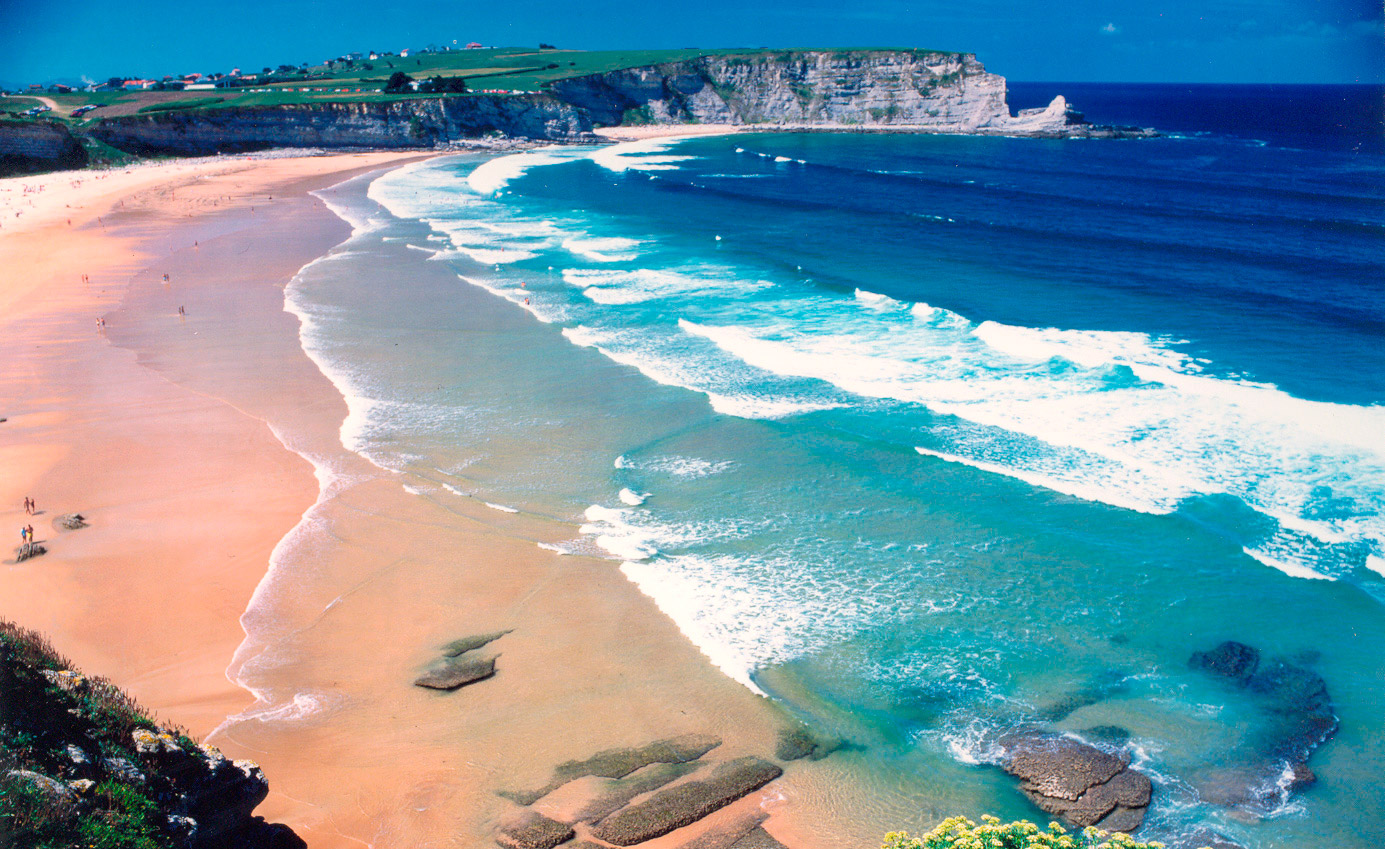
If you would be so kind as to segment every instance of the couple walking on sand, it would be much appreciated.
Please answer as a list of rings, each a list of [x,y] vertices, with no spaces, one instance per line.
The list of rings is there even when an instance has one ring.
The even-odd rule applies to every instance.
[[[36,511],[36,503],[32,498],[26,497],[24,500],[24,507],[26,514],[33,515]]]
[[[31,524],[21,528],[21,536],[22,542],[27,544],[34,542],[34,530]]]

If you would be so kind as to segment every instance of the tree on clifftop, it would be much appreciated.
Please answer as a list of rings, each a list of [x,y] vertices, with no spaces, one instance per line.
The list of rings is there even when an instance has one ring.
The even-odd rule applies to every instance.
[[[407,90],[412,81],[411,77],[401,71],[395,71],[388,79],[383,90],[386,93],[401,93]]]

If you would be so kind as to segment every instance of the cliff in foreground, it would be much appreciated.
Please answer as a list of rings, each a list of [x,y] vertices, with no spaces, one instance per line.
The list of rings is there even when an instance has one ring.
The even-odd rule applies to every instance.
[[[0,619],[0,845],[50,849],[93,845],[110,849],[209,849],[231,845],[248,849],[298,849],[305,845],[287,826],[267,824],[251,812],[268,794],[268,785],[257,764],[229,760],[213,747],[197,744],[178,729],[160,727],[128,696],[104,680],[87,678],[77,672],[39,636]]]

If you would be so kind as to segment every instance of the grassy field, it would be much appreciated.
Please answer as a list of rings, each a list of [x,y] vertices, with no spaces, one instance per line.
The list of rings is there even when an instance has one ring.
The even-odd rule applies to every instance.
[[[46,95],[61,107],[42,116],[78,125],[103,118],[185,108],[220,108],[324,102],[378,102],[444,96],[433,94],[384,94],[383,89],[390,74],[400,70],[416,80],[436,76],[465,78],[470,92],[535,92],[557,79],[716,55],[755,57],[789,53],[785,50],[753,49],[684,49],[596,51],[546,50],[513,47],[458,50],[357,61],[349,68],[343,65],[310,67],[305,74],[274,74],[266,83],[249,87],[167,92],[142,91]],[[0,97],[0,112],[19,112],[39,103],[31,97]],[[68,115],[76,107],[95,104],[100,107],[75,120]]]

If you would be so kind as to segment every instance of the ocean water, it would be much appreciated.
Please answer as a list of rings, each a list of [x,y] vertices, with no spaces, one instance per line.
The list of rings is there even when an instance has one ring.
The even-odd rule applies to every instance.
[[[994,765],[996,737],[1015,727],[1042,727],[1126,750],[1157,785],[1144,836],[1168,839],[1206,825],[1249,847],[1358,847],[1385,833],[1385,388],[1385,156],[1378,126],[1359,121],[1360,88],[1312,104],[1263,88],[1094,88],[1069,97],[1093,119],[1164,126],[1169,137],[1130,142],[876,135],[758,134],[436,159],[323,193],[357,232],[342,251],[288,288],[288,308],[305,318],[304,344],[351,401],[342,441],[415,488],[567,522],[572,536],[555,550],[610,558],[726,673],[847,746],[828,762],[871,805],[835,813],[856,822],[852,845],[954,814],[1042,817]],[[1317,783],[1289,793],[1284,763],[1291,708],[1188,668],[1190,654],[1234,639],[1323,678],[1341,728],[1311,759]],[[1281,132],[1274,114],[1291,101],[1332,132]],[[1229,784],[1255,796],[1239,809],[1215,803]],[[443,263],[454,274],[422,280],[415,263]],[[1052,96],[1039,85],[1017,92],[1018,106]],[[411,262],[380,263],[401,242]]]

